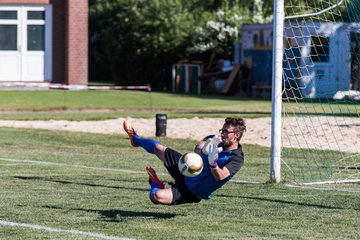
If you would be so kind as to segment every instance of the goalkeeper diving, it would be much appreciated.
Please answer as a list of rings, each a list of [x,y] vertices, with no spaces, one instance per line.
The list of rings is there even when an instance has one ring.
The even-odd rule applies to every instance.
[[[123,127],[128,136],[133,147],[141,147],[149,153],[153,154],[161,160],[169,173],[176,182],[166,189],[164,183],[159,179],[155,171],[151,166],[147,166],[146,170],[149,176],[150,190],[150,200],[155,204],[174,205],[188,203],[195,203],[199,202],[203,199],[211,199],[211,194],[229,181],[240,169],[244,163],[244,156],[240,140],[246,130],[246,125],[244,119],[227,117],[218,135],[209,135],[197,144],[194,151],[202,157],[204,166],[202,172],[198,175],[194,177],[187,177],[181,174],[178,168],[178,162],[182,154],[166,146],[155,140],[141,137],[137,135],[136,131],[129,122],[123,121]]]

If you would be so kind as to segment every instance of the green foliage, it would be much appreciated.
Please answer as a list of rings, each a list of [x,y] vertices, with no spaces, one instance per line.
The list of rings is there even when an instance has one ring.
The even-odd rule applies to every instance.
[[[242,23],[251,21],[251,11],[252,2],[242,1],[232,1],[228,2],[218,1],[203,1],[193,0],[189,1],[179,0],[139,0],[135,1],[125,0],[103,0],[94,2],[90,5],[90,72],[91,80],[102,81],[111,81],[121,85],[135,85],[151,83],[155,90],[169,89],[171,84],[171,66],[181,58],[187,58],[200,59],[214,51],[229,59],[234,42],[239,36],[239,31]]]
[[[217,10],[215,14],[207,12],[203,14],[204,24],[199,26],[195,28],[195,33],[192,37],[192,44],[189,48],[190,52],[195,53],[195,54],[210,51],[220,54],[224,57],[228,59],[232,57],[232,53],[234,42],[239,41],[240,33],[240,28],[243,22],[250,22],[250,20],[243,17],[244,16],[249,16],[249,14],[242,10],[238,8],[228,7],[230,6],[225,6],[218,10]]]
[[[100,2],[90,10],[90,19],[93,24],[91,34],[95,39],[89,44],[94,44],[97,48],[94,49],[93,55],[99,57],[94,59],[94,68],[107,69],[109,78],[118,84],[127,85],[136,85],[150,83],[156,88],[156,84],[165,79],[165,76],[169,76],[171,69],[171,64],[175,62],[178,57],[177,54],[181,52],[185,47],[188,36],[191,32],[191,27],[194,21],[185,6],[179,1],[151,0],[142,0],[136,1],[118,0],[116,1],[104,1]],[[100,62],[100,66],[96,65]]]

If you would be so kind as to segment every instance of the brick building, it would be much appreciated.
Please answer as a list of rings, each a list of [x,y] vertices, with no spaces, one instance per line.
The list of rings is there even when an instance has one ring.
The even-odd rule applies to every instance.
[[[86,85],[88,81],[88,0],[0,0],[0,82],[20,82],[24,83],[33,82],[45,82],[69,84]]]

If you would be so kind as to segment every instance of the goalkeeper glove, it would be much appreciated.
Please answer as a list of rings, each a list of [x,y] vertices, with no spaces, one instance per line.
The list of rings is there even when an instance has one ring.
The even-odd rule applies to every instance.
[[[221,137],[219,135],[215,135],[214,137],[207,139],[202,149],[202,153],[206,155],[209,155],[210,150],[210,146],[213,144],[217,146],[221,141]]]
[[[208,161],[210,166],[210,167],[215,168],[217,166],[218,154],[218,149],[217,144],[211,144],[209,147]]]

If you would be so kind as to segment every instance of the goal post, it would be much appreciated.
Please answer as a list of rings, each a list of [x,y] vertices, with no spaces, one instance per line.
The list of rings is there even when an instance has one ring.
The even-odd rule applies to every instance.
[[[283,44],[284,13],[284,0],[274,0],[274,15],[273,38],[273,51],[272,62],[273,66],[272,77],[272,116],[271,139],[271,153],[270,176],[270,182],[280,182],[281,178],[280,176],[281,156],[281,119],[282,97],[282,78]]]
[[[323,0],[305,1],[291,0],[284,2],[284,0],[274,0],[272,79],[272,118],[271,139],[270,182],[278,182],[282,180],[308,184],[319,183],[360,182],[360,9],[360,0]]]

